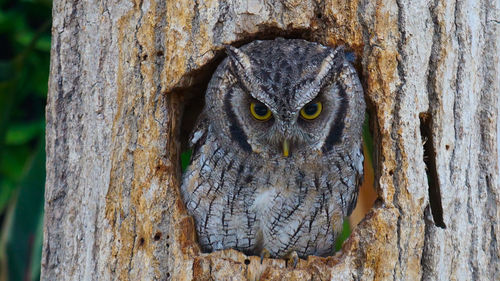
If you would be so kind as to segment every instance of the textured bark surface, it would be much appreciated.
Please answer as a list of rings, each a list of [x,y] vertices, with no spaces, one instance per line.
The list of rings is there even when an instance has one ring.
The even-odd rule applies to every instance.
[[[100,2],[56,0],[54,4],[52,53],[47,112],[47,172],[42,280],[51,280],[295,280],[500,280],[500,205],[497,145],[498,96],[499,92],[500,13],[495,0],[433,1],[353,1],[245,0]],[[224,44],[240,45],[255,39],[273,38],[277,36],[308,39],[333,46],[343,43],[356,53],[374,131],[376,158],[375,182],[379,198],[375,206],[356,228],[339,253],[329,258],[310,257],[300,261],[296,269],[286,268],[283,260],[265,259],[262,265],[257,257],[248,257],[234,250],[203,254],[197,245],[192,219],[187,216],[178,193],[181,118],[186,97],[201,93],[214,67],[221,57]]]

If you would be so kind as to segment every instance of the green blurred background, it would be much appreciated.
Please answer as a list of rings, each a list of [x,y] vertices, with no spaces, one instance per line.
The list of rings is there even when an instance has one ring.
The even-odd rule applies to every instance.
[[[49,67],[51,10],[52,2],[47,0],[36,0],[10,1],[0,0],[0,280],[39,280],[42,239],[44,182],[45,182],[45,155],[44,146],[45,112]]]

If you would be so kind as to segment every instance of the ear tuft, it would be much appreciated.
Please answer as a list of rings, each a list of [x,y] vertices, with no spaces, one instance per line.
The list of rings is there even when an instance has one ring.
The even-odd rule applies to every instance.
[[[227,54],[237,71],[241,73],[245,73],[250,74],[251,70],[250,65],[251,67],[250,59],[244,52],[232,46],[226,44],[225,49],[225,50]]]
[[[345,58],[344,46],[342,45],[343,46],[339,46],[335,49],[330,51],[330,52],[325,58],[321,64],[318,74],[316,78],[318,84],[321,84],[321,82],[332,70],[336,70],[340,68]]]

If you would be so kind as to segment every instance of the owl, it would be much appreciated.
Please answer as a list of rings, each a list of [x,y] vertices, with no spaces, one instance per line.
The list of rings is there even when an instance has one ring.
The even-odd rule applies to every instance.
[[[227,47],[227,56],[215,71],[206,91],[205,104],[191,137],[192,158],[183,176],[181,194],[188,212],[194,219],[199,243],[203,251],[208,252],[230,248],[238,250],[248,255],[257,255],[276,258],[303,257],[310,255],[325,256],[333,254],[335,242],[341,231],[344,218],[350,214],[356,203],[363,162],[361,138],[365,107],[362,87],[354,67],[347,60],[342,47],[335,49],[304,40],[278,38],[274,40],[255,41],[239,48]]]

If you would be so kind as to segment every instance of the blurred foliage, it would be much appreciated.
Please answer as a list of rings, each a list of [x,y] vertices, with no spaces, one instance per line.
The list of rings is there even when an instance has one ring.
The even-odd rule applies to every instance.
[[[0,1],[0,201],[0,280],[39,280],[43,226],[43,200],[45,176],[45,163],[44,138],[45,122],[44,113],[47,91],[49,67],[50,43],[51,1],[46,0]]]
[[[182,172],[184,172],[189,164],[191,157],[192,151],[189,149],[181,153],[181,168]]]
[[[351,229],[350,224],[348,219],[345,219],[343,223],[342,231],[335,243],[335,251],[339,251],[341,249],[344,242],[349,237],[351,233]]]

